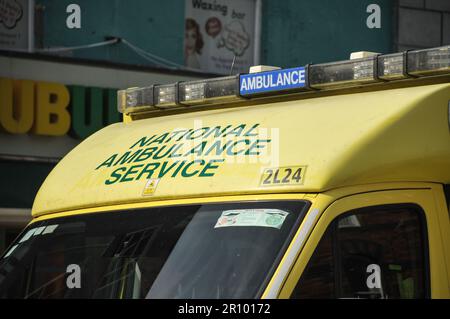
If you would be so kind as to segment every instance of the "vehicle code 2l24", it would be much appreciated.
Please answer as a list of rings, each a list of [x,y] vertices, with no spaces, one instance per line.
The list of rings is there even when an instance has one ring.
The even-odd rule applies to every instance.
[[[306,166],[290,166],[286,167],[266,168],[263,173],[261,179],[260,186],[272,186],[295,185],[302,185],[303,183]]]

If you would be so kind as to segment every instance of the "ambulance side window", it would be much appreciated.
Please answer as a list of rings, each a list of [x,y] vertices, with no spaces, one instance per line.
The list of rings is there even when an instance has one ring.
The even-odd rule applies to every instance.
[[[448,185],[444,185],[444,192],[445,196],[448,209],[449,215],[450,217],[450,184],[446,184]]]
[[[333,221],[322,238],[290,298],[400,298],[404,299],[429,297],[427,285],[428,279],[426,224],[423,212],[417,205],[385,205],[354,210],[341,215]]]

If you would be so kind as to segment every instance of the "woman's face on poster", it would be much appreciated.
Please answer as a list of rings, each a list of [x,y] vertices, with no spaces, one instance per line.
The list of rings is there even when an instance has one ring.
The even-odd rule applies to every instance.
[[[195,28],[190,28],[192,29],[187,29],[185,32],[185,53],[189,55],[194,54],[196,46],[197,38],[197,34]]]

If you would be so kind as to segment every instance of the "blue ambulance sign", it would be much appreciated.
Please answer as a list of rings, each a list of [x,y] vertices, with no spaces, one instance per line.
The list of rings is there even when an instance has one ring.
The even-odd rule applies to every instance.
[[[248,95],[276,91],[305,87],[305,67],[296,67],[298,68],[285,69],[265,72],[240,75],[240,95]]]

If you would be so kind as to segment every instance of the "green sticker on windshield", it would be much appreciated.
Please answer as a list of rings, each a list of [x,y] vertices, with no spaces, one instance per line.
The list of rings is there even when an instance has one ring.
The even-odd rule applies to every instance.
[[[283,224],[286,217],[289,213],[281,210],[275,209],[242,209],[240,210],[227,210],[222,213],[217,222],[214,228],[228,227],[249,226],[264,227],[268,227],[280,229]]]

